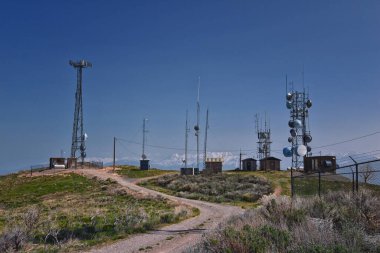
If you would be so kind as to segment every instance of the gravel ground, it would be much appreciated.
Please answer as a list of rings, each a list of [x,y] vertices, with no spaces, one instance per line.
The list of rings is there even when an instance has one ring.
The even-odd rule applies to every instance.
[[[136,181],[132,182],[124,179],[120,176],[112,173],[109,169],[96,170],[90,169],[76,170],[76,172],[92,177],[95,176],[102,179],[110,178],[116,181],[121,185],[128,188],[128,192],[146,196],[161,196],[178,203],[198,208],[200,211],[200,215],[172,225],[166,226],[158,230],[151,231],[147,233],[134,235],[127,238],[108,245],[98,246],[86,252],[97,253],[147,252],[158,253],[158,252],[179,253],[198,243],[202,237],[203,234],[214,229],[222,222],[232,215],[240,214],[245,211],[239,207],[217,204],[206,202],[175,197],[144,188],[136,185]]]

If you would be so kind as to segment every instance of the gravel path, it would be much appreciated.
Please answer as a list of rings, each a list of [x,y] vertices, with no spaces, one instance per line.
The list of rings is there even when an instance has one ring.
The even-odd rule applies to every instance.
[[[101,170],[84,169],[78,172],[88,176],[96,176],[103,179],[111,178],[116,181],[121,185],[138,194],[154,196],[161,196],[176,202],[198,208],[200,211],[200,215],[186,220],[177,224],[170,225],[144,234],[137,234],[111,244],[98,247],[86,252],[97,253],[103,253],[142,252],[159,253],[157,252],[179,253],[194,245],[199,242],[203,234],[217,227],[217,225],[231,216],[237,214],[242,214],[244,210],[235,206],[230,206],[206,202],[175,197],[138,186],[135,182],[131,182],[124,179],[118,175]]]

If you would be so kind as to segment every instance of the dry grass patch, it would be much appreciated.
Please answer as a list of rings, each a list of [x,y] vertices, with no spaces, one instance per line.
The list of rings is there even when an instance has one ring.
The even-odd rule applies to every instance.
[[[179,208],[173,203],[163,198],[139,197],[128,195],[122,186],[111,180],[99,180],[95,178],[90,179],[76,174],[66,174],[40,177],[21,177],[13,175],[0,178],[0,200],[2,204],[3,214],[0,219],[0,252],[26,250],[30,252],[61,251],[77,251],[99,243],[122,238],[134,233],[142,232],[159,227],[163,225],[178,222],[191,216],[196,215],[191,208],[183,207]]]
[[[356,194],[340,192],[331,192],[322,197],[300,198],[290,198],[286,196],[265,196],[261,201],[262,205],[260,208],[248,210],[242,215],[234,217],[229,220],[215,232],[207,235],[201,244],[194,249],[189,250],[189,252],[216,252],[220,253],[271,252],[317,253],[322,252],[340,253],[357,252],[380,252],[380,197],[376,192],[364,190]]]
[[[251,175],[235,174],[219,174],[215,175],[198,175],[192,176],[168,175],[142,182],[139,185],[155,190],[158,190],[165,193],[180,197],[220,203],[241,204],[254,203],[264,195],[272,193],[272,189],[269,182],[262,178]]]

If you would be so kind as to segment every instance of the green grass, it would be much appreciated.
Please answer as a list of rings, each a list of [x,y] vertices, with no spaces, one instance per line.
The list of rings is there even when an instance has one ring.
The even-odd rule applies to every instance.
[[[249,175],[253,175],[267,179],[271,184],[273,189],[281,188],[281,195],[291,196],[291,186],[290,171],[267,171],[269,172],[261,171],[230,171],[229,174],[235,174],[240,173]],[[342,176],[336,175],[330,175],[326,174],[321,177],[321,194],[324,194],[330,191],[342,191],[340,190],[348,191],[352,191],[352,182],[350,178],[346,178]],[[307,176],[301,178],[297,177],[294,178],[294,186],[295,194],[302,196],[305,195],[314,195],[318,194],[318,177],[314,175],[315,176],[309,176],[305,175]],[[378,185],[359,183],[359,189],[363,188],[372,190],[376,192],[380,192],[380,186]]]
[[[325,194],[331,191],[348,191],[346,192],[352,191],[353,186],[350,178],[344,178],[343,176],[331,175],[322,175],[321,178],[320,190],[321,194]],[[318,194],[319,188],[319,181],[317,176],[307,176],[302,177],[294,177],[294,186],[295,194],[300,195],[314,195]],[[380,193],[380,186],[378,185],[359,183],[359,189],[367,189],[375,191]]]
[[[168,174],[173,174],[178,173],[178,172],[171,170],[162,170],[151,168],[153,169],[145,170],[140,170],[138,167],[134,166],[124,165],[120,165],[122,166],[117,166],[121,169],[115,171],[120,175],[125,176],[129,178],[141,178],[157,176]]]
[[[32,209],[37,209],[39,213],[39,219],[30,239],[34,243],[28,246],[34,251],[45,251],[44,239],[47,232],[45,227],[56,227],[60,229],[59,236],[63,243],[61,249],[50,240],[45,250],[58,251],[74,251],[111,240],[123,238],[131,234],[157,228],[167,224],[175,223],[192,216],[199,214],[199,210],[183,207],[181,212],[177,211],[175,205],[162,198],[137,198],[126,193],[122,187],[112,180],[101,181],[95,178],[91,179],[75,174],[70,174],[34,177],[27,177],[16,175],[0,176],[0,236],[13,226],[18,225],[23,226],[24,214]],[[78,241],[75,245],[65,245],[65,238],[72,237]]]
[[[19,207],[39,203],[41,199],[41,197],[46,195],[60,192],[71,193],[75,192],[78,193],[84,193],[94,186],[92,182],[81,176],[75,174],[71,174],[63,176],[26,177],[19,177],[16,173],[11,175],[0,178],[0,205],[4,207],[11,208]]]

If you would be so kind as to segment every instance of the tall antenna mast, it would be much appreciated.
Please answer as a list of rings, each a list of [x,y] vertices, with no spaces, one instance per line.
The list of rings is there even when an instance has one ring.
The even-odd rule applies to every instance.
[[[198,88],[197,105],[197,122],[196,126],[194,126],[195,133],[197,141],[197,168],[199,168],[199,130],[200,130],[199,126],[199,122],[200,106],[199,100],[200,88],[200,76],[198,79]]]
[[[186,118],[185,135],[185,158],[184,160],[185,164],[185,168],[187,168],[188,160],[188,134],[190,130],[188,127],[188,110],[186,110]]]
[[[303,63],[302,70],[302,80],[303,92],[305,93],[304,77],[304,65]]]
[[[255,114],[255,120],[257,139],[258,137],[257,145],[258,143],[257,152],[257,158],[260,160],[264,159],[269,157],[271,153],[271,134],[269,117],[267,117],[267,113],[265,111],[264,118],[264,127],[262,121],[262,116],[259,114]],[[266,167],[262,168],[259,169],[266,169]]]
[[[285,78],[286,80],[286,95],[288,92],[288,87],[287,74]]]
[[[208,123],[208,119],[209,111],[207,108],[206,115],[206,122],[205,133],[204,148],[204,170],[206,167],[207,151],[207,135],[209,126]]]
[[[77,70],[77,87],[75,97],[76,102],[75,103],[74,119],[73,128],[72,138],[71,153],[71,158],[76,158],[76,151],[80,149],[80,155],[82,163],[83,164],[86,154],[85,149],[86,151],[85,141],[86,137],[83,128],[83,116],[82,93],[82,72],[83,68],[92,67],[92,65],[90,62],[83,60],[77,61],[77,62],[70,60],[69,63],[72,66]]]
[[[145,160],[147,157],[145,153],[145,149],[146,135],[147,132],[146,127],[146,121],[149,119],[144,118],[143,121],[143,137],[142,152],[142,160]]]

